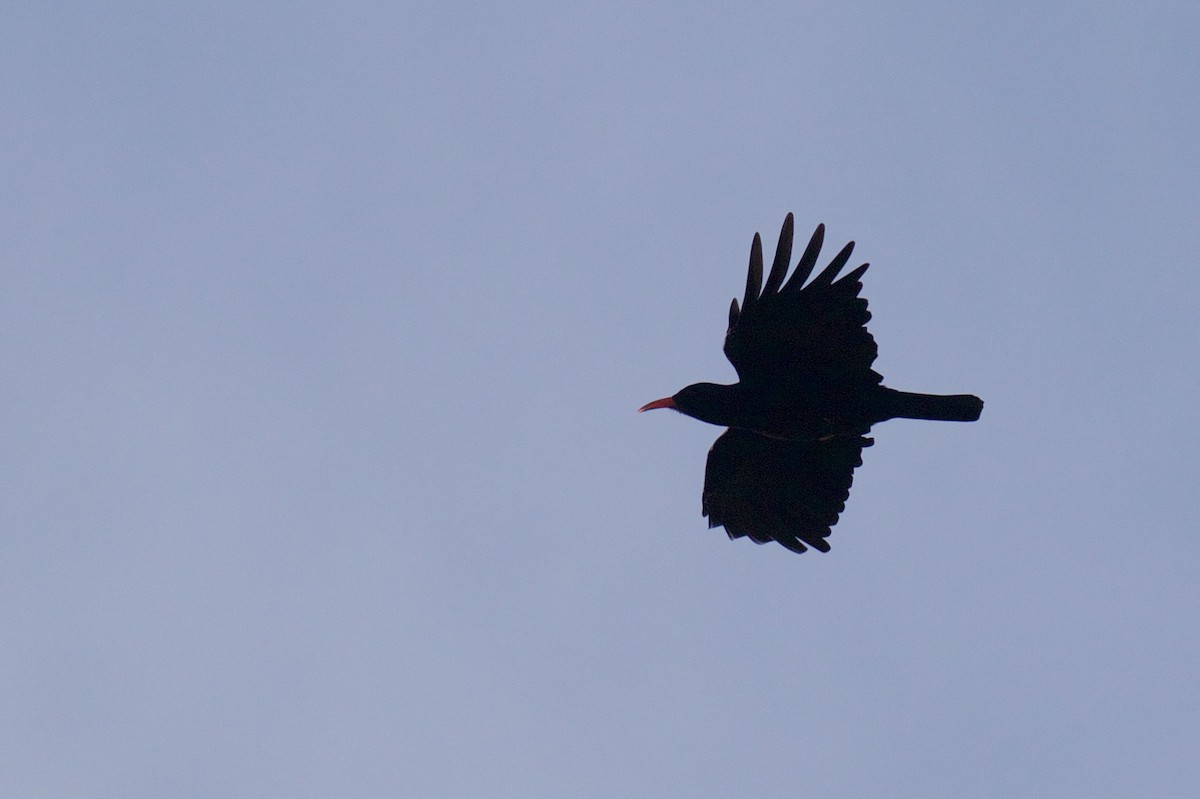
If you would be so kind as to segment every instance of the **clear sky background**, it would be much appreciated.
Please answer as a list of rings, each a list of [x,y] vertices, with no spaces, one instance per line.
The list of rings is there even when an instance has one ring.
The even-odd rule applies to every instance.
[[[724,7],[647,3],[352,3],[6,3],[0,13],[0,471],[0,793],[7,797],[276,797],[1185,796],[1200,789],[1200,495],[1197,422],[1200,276],[1200,14],[1194,3],[733,3]],[[692,381],[735,379],[720,350],[729,300],[742,289],[751,235],[761,230],[770,250],[786,211],[795,211],[799,238],[826,222],[827,254],[856,239],[885,380],[895,388],[983,396],[984,417],[973,425],[894,421],[878,427],[827,555],[729,541],[699,516],[705,452],[720,430],[672,413],[633,410]]]

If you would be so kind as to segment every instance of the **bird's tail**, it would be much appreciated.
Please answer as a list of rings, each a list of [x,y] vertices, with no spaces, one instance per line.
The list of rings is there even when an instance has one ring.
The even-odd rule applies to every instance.
[[[901,418],[946,421],[969,422],[979,419],[983,406],[983,400],[973,395],[936,395],[905,392],[892,389],[884,389],[886,393],[882,406],[884,413],[883,419],[892,418]]]

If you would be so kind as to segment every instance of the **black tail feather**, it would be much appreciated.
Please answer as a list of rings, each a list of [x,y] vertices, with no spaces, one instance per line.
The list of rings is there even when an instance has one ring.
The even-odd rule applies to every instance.
[[[880,421],[891,418],[901,418],[944,421],[971,422],[980,418],[984,401],[973,395],[936,395],[906,392],[889,389],[884,389],[883,415]]]

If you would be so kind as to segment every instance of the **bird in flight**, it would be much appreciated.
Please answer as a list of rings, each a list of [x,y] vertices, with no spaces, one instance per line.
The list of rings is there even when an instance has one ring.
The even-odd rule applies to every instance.
[[[897,418],[968,422],[978,420],[984,403],[974,395],[933,395],[898,391],[882,385],[882,376],[872,369],[878,348],[866,325],[870,318],[866,299],[859,297],[866,263],[839,277],[855,246],[850,241],[816,277],[805,284],[815,266],[824,239],[824,226],[819,224],[789,279],[794,220],[790,212],[784,222],[771,269],[764,286],[762,244],[757,232],[753,238],[745,294],[741,304],[733,299],[723,349],[740,380],[732,386],[698,382],[638,410],[670,408],[705,422],[727,427],[708,452],[702,503],[710,528],[723,526],[730,538],[748,537],[759,545],[774,540],[791,551],[830,550],[827,538],[844,507],[863,448],[874,444],[866,435],[875,423]]]

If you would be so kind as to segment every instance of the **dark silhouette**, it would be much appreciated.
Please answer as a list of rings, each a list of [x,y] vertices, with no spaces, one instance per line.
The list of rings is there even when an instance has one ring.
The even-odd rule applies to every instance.
[[[973,422],[980,417],[983,401],[972,395],[939,396],[898,391],[882,386],[882,377],[871,368],[878,347],[865,326],[870,318],[866,300],[859,296],[865,263],[838,279],[854,248],[852,241],[806,286],[824,240],[824,226],[819,224],[791,277],[785,282],[792,251],[793,215],[786,215],[770,274],[762,286],[763,259],[760,236],[754,235],[744,298],[741,307],[733,299],[723,350],[741,379],[734,385],[699,383],[638,409],[672,408],[697,419],[730,428],[709,449],[703,495],[703,511],[711,527],[724,526],[730,538],[747,537],[759,544],[774,540],[792,551],[830,550],[826,539],[848,499],[854,468],[862,464],[861,450],[874,442],[865,436],[873,424],[894,418]]]

